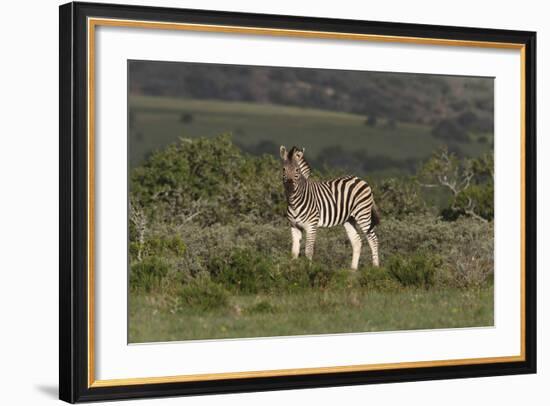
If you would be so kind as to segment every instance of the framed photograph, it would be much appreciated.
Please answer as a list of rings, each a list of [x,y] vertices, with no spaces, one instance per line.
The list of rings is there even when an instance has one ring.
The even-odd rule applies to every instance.
[[[530,373],[536,372],[536,291],[535,32],[531,32],[69,2],[60,11],[60,398],[69,402],[300,388]]]

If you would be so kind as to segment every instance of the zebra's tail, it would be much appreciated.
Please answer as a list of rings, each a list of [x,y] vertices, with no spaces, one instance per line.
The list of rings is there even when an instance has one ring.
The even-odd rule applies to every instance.
[[[377,225],[380,223],[380,212],[376,204],[373,201],[373,204],[371,212],[371,222],[369,230],[370,231]]]

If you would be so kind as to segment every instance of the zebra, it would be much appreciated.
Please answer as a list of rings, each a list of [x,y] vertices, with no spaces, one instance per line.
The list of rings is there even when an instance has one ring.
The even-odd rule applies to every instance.
[[[378,240],[374,230],[380,219],[378,210],[375,204],[370,186],[364,181],[355,176],[344,176],[326,181],[310,180],[311,167],[304,157],[305,148],[292,147],[288,152],[284,146],[280,146],[280,154],[283,164],[283,182],[287,203],[287,218],[291,224],[292,246],[291,252],[293,258],[298,258],[300,251],[300,245],[303,231],[306,235],[305,254],[308,259],[312,260],[317,229],[321,227],[331,227],[343,224],[352,246],[352,255],[351,270],[357,270],[362,243],[359,231],[365,234],[372,253],[372,263],[374,267],[379,267],[378,246]]]

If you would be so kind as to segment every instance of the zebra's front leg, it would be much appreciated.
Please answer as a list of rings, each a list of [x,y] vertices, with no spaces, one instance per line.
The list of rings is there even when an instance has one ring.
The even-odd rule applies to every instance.
[[[312,259],[313,255],[316,236],[317,226],[315,225],[310,225],[305,227],[306,236],[305,253],[306,257],[310,260]]]
[[[302,231],[296,227],[291,227],[292,241],[292,258],[298,258],[300,250],[300,242],[302,238]]]

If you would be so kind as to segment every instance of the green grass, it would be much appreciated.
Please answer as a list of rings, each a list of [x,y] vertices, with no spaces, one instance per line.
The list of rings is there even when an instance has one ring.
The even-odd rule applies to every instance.
[[[404,289],[388,292],[373,291],[364,289],[319,290],[310,289],[299,293],[270,295],[266,294],[252,295],[236,295],[231,297],[228,305],[224,308],[207,312],[189,307],[172,297],[159,294],[130,294],[129,319],[129,341],[133,343],[163,341],[254,337],[405,330],[489,326],[493,325],[493,287],[489,287],[469,289]]]
[[[365,126],[365,116],[339,112],[267,104],[205,100],[192,100],[142,96],[131,96],[129,100],[130,110],[133,118],[130,145],[130,167],[138,166],[150,152],[160,149],[182,137],[192,138],[199,137],[213,137],[223,133],[232,133],[234,142],[246,146],[255,145],[263,141],[270,141],[279,144],[305,146],[309,156],[314,158],[323,149],[330,146],[339,145],[345,151],[365,150],[369,155],[386,156],[396,160],[423,159],[429,156],[443,142],[431,136],[431,128],[427,126],[407,123],[398,123],[393,129],[386,125],[382,119],[375,127]],[[472,136],[472,142],[457,144],[467,155],[476,156],[490,149],[490,144],[479,144],[476,137]],[[181,116],[186,113],[193,117],[189,123],[181,121]],[[273,154],[278,155],[278,149],[274,149]]]

